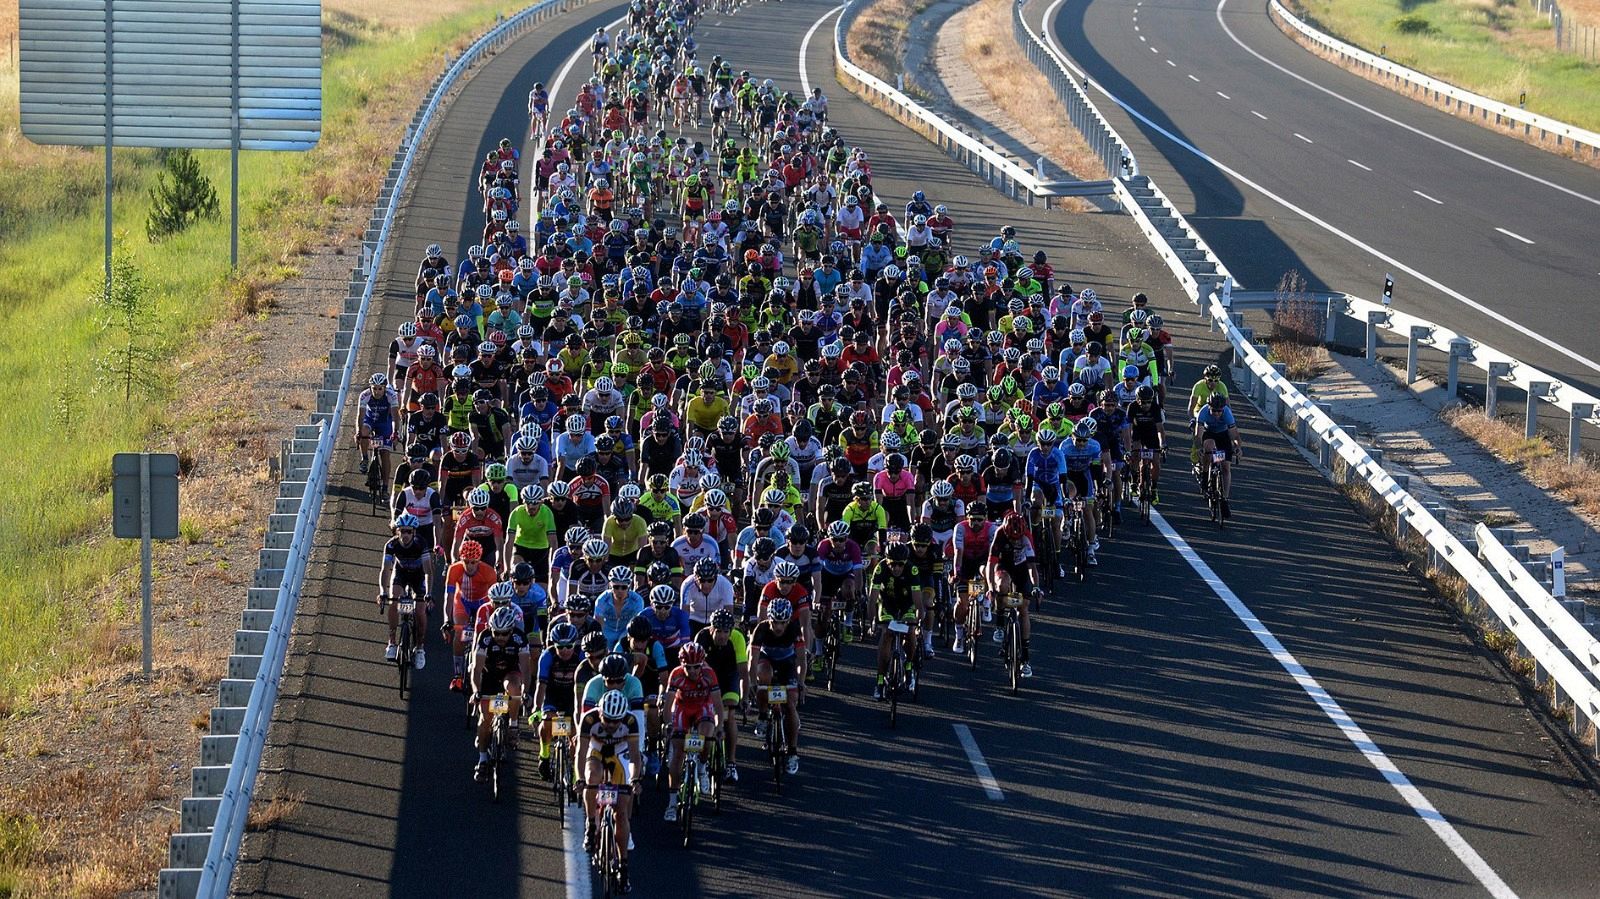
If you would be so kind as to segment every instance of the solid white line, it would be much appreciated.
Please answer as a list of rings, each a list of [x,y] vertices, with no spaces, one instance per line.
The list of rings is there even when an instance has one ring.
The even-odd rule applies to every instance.
[[[1268,117],[1254,110],[1251,110],[1251,114],[1264,121],[1268,120]]]
[[[563,834],[564,869],[567,899],[592,899],[591,868],[582,847],[583,815],[575,802],[567,806],[565,816],[565,828]]]
[[[1468,149],[1378,111],[1302,76],[1269,59],[1240,40],[1222,18],[1222,10],[1228,0],[1220,0],[1214,14],[1222,28],[1233,41],[1252,55],[1276,69],[1335,98],[1385,121],[1425,138],[1508,172],[1536,182],[1591,204],[1600,205],[1600,198],[1592,197]]]
[[[1533,245],[1534,241],[1515,233],[1497,226],[1494,230],[1529,245]]]
[[[1418,190],[1411,191],[1418,196],[1429,201],[1439,205],[1443,205],[1442,201],[1434,198]]]
[[[1594,372],[1600,372],[1600,364],[1529,328],[1371,245],[1268,189],[1173,133],[1107,90],[1097,82],[1090,80],[1082,69],[1069,63],[1080,78],[1088,80],[1092,87],[1133,117],[1176,144],[1219,170],[1342,240],[1478,312]],[[1056,40],[1052,30],[1046,27],[1043,32],[1047,41],[1063,60],[1069,58]],[[1047,24],[1064,0],[1056,0],[1045,12]]]
[[[1351,164],[1366,171],[1372,171],[1371,168],[1353,159],[1346,160]]]
[[[1199,78],[1189,73],[1187,76],[1191,81],[1198,83],[1200,80]]]
[[[1294,136],[1297,138],[1309,144],[1315,143],[1314,141],[1295,131]]]
[[[842,5],[822,15],[822,16],[813,23],[804,36],[799,49],[798,66],[798,72],[801,82],[803,96],[809,96],[811,92],[811,87],[806,60],[810,43],[814,35],[823,22],[843,9]]]
[[[1231,100],[1230,96],[1220,91],[1216,91],[1216,94],[1220,97],[1226,100]]]
[[[991,770],[967,725],[960,723],[954,723],[953,728],[988,798],[993,801],[1004,801],[1004,796]]]
[[[559,105],[559,96],[564,82],[578,61],[589,54],[588,42],[584,41],[566,61],[552,82],[548,93],[551,101],[552,110]],[[608,31],[626,21],[627,13],[605,25]]]
[[[1166,61],[1169,66],[1176,67],[1176,63],[1173,61],[1169,59],[1170,60],[1166,60]]]
[[[1086,72],[1069,61],[1068,65],[1095,89],[1129,114],[1176,144],[1219,170],[1342,240],[1478,312],[1594,372],[1600,372],[1600,364],[1531,329],[1367,243],[1266,188],[1160,125],[1088,77]],[[1043,30],[1046,40],[1063,60],[1068,59],[1048,25]],[[1051,22],[1055,11],[1065,0],[1056,0],[1045,12],[1045,23]]]
[[[1151,521],[1188,564],[1349,741],[1382,776],[1416,814],[1467,868],[1483,887],[1496,899],[1516,899],[1516,894],[1362,729],[1176,531],[1159,512],[1152,510]]]

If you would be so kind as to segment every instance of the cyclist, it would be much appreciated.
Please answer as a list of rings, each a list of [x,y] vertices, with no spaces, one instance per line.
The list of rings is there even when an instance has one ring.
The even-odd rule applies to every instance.
[[[620,883],[624,892],[631,890],[628,868],[629,823],[633,799],[639,794],[642,775],[642,735],[635,717],[631,715],[626,696],[620,690],[603,693],[597,710],[584,718],[577,756],[585,761],[579,783],[585,797],[586,826],[584,845],[586,853],[592,854],[595,850],[598,823],[597,788],[602,785],[628,789],[620,791],[616,801],[616,845],[621,861]]]
[[[886,625],[891,621],[904,621],[911,625],[911,630],[903,637],[907,661],[907,677],[913,677],[913,661],[918,649],[917,632],[925,612],[923,592],[919,587],[913,572],[908,571],[911,553],[909,547],[897,543],[888,547],[885,558],[877,563],[867,581],[868,598],[875,608],[879,625],[879,639],[877,653],[877,677],[873,693],[874,700],[882,700],[895,635]]]
[[[723,689],[714,669],[707,664],[707,652],[698,642],[686,642],[677,651],[679,665],[667,676],[665,697],[672,740],[668,779],[669,789],[665,820],[676,821],[678,816],[676,792],[682,780],[685,761],[684,736],[693,730],[709,741],[715,731],[721,727]],[[708,770],[699,784],[701,792],[710,793],[711,786]],[[705,752],[703,744],[699,755]]]
[[[400,401],[398,393],[390,386],[388,376],[380,372],[369,377],[369,386],[360,394],[357,404],[360,413],[357,423],[356,441],[360,454],[359,472],[367,474],[375,449],[381,469],[383,484],[390,484],[390,451],[400,426]]]
[[[537,664],[533,703],[540,716],[539,729],[539,773],[543,779],[550,780],[553,775],[550,761],[553,720],[559,715],[571,720],[575,710],[576,700],[575,686],[577,669],[583,658],[578,652],[579,629],[570,622],[553,623],[550,629],[550,643],[542,652]]]
[[[498,580],[492,567],[482,562],[483,551],[481,545],[475,541],[467,541],[460,548],[457,561],[450,565],[445,577],[445,599],[451,615],[444,628],[448,639],[452,636],[452,650],[454,658],[453,674],[450,689],[455,692],[465,692],[466,652],[473,639],[470,625],[475,619],[478,608],[488,599],[488,591]]]
[[[1006,514],[1000,527],[995,530],[990,546],[986,573],[989,586],[995,595],[1002,596],[1013,591],[1040,595],[1043,591],[1038,587],[1036,561],[1033,544],[1026,527],[1026,521],[1020,513],[1012,511]],[[1018,608],[1022,633],[1020,672],[1022,677],[1031,677],[1033,673],[1030,662],[1029,642],[1031,634],[1028,603],[1023,603]],[[997,629],[993,632],[995,643],[1004,641],[1004,631]]]
[[[1211,465],[1216,464],[1221,467],[1217,477],[1217,489],[1220,496],[1221,515],[1225,519],[1231,516],[1229,500],[1231,485],[1231,465],[1242,460],[1242,446],[1236,421],[1224,393],[1214,391],[1208,398],[1206,405],[1196,415],[1194,427],[1195,443],[1201,447],[1202,483],[1209,481]],[[1218,452],[1224,453],[1223,459],[1213,463],[1213,455]]]
[[[726,777],[731,782],[737,782],[738,775],[735,763],[738,738],[738,732],[732,714],[748,691],[748,673],[749,655],[745,635],[735,626],[737,617],[731,608],[722,608],[711,614],[711,623],[696,634],[695,641],[705,652],[707,663],[715,674],[722,691],[723,714],[722,719],[726,758]]]
[[[748,679],[763,687],[771,684],[786,685],[793,694],[799,691],[798,647],[803,646],[803,630],[799,621],[794,617],[794,608],[788,600],[780,598],[769,604],[766,617],[759,621],[750,635],[749,642],[754,651],[748,659]],[[783,705],[788,739],[786,770],[792,776],[799,771],[798,740],[800,725],[797,695]],[[763,720],[756,725],[756,738],[765,739],[764,720],[767,710],[767,698],[764,690],[757,690],[758,707]]]
[[[1081,498],[1087,503],[1092,503],[1095,496],[1095,485],[1102,480],[1105,463],[1100,444],[1095,440],[1096,426],[1093,419],[1085,419],[1077,424],[1073,431],[1071,444],[1061,448],[1062,469],[1062,482],[1066,484],[1069,501]],[[1096,554],[1099,548],[1096,532],[1096,520],[1092,513],[1083,516],[1087,533],[1087,565],[1098,565]]]
[[[379,578],[378,606],[386,614],[388,626],[388,640],[385,650],[385,659],[392,662],[397,656],[396,635],[398,624],[398,611],[389,603],[402,601],[408,594],[416,601],[417,639],[413,665],[418,671],[425,666],[424,646],[428,612],[433,606],[434,563],[431,544],[418,539],[420,521],[411,513],[402,513],[391,523],[395,535],[385,544]]]
[[[490,617],[488,630],[476,635],[471,670],[471,701],[478,706],[486,696],[486,688],[492,694],[503,690],[509,700],[511,721],[519,718],[526,674],[530,669],[530,649],[526,638],[517,627],[518,616],[515,607],[503,606]],[[493,720],[485,705],[479,715],[475,744],[478,751],[478,758],[475,768],[475,779],[481,782],[487,779],[491,765],[487,751]],[[515,748],[517,728],[510,729],[511,748]]]
[[[1159,502],[1159,480],[1161,465],[1165,455],[1164,436],[1164,414],[1154,389],[1149,385],[1140,385],[1136,390],[1134,402],[1128,406],[1127,414],[1131,428],[1132,440],[1138,449],[1151,451],[1156,454],[1149,460],[1151,499],[1152,503]]]

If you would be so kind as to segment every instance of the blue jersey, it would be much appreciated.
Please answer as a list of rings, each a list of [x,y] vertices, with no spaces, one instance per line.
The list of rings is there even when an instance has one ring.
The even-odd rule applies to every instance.
[[[1226,432],[1235,426],[1236,422],[1230,407],[1224,406],[1219,415],[1208,405],[1202,408],[1196,417],[1204,432],[1215,433],[1221,433]]]
[[[1120,459],[1122,455],[1122,444],[1120,435],[1131,426],[1126,413],[1120,408],[1110,412],[1097,408],[1090,414],[1096,425],[1096,433],[1107,437],[1107,445],[1113,457]]]
[[[666,649],[671,650],[688,641],[692,637],[691,624],[687,611],[680,607],[673,607],[666,619],[661,619],[653,610],[640,615],[639,619],[649,622],[657,642]]]
[[[1067,400],[1068,394],[1068,386],[1065,382],[1058,379],[1053,387],[1048,386],[1041,380],[1034,384],[1030,398],[1035,410],[1041,413],[1047,408],[1050,403]]]
[[[1065,470],[1072,473],[1081,473],[1086,472],[1093,466],[1099,465],[1101,461],[1101,447],[1097,440],[1091,439],[1082,447],[1073,442],[1065,444],[1061,450],[1065,458]]]
[[[1036,447],[1029,452],[1025,470],[1028,477],[1037,484],[1052,485],[1059,483],[1062,474],[1066,469],[1067,463],[1061,447],[1057,446],[1048,451]]]

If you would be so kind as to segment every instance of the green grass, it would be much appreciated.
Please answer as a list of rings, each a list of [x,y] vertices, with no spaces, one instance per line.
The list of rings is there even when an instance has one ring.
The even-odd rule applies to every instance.
[[[442,63],[442,51],[486,30],[495,17],[524,5],[510,0],[490,0],[430,24],[389,27],[332,11],[326,14],[323,143],[311,153],[244,153],[241,166],[241,270],[235,277],[228,270],[228,211],[158,245],[145,240],[144,223],[158,161],[157,151],[126,149],[115,152],[115,226],[155,295],[164,359],[154,392],[131,403],[98,383],[95,360],[108,348],[91,299],[102,275],[101,151],[34,147],[17,135],[16,77],[0,82],[0,329],[9,339],[0,358],[0,381],[8,387],[0,418],[11,462],[0,468],[0,585],[0,714],[25,702],[29,688],[83,658],[80,638],[93,621],[130,624],[137,584],[134,543],[109,538],[109,460],[114,452],[182,445],[185,422],[174,420],[175,374],[198,332],[219,319],[257,312],[243,296],[293,273],[292,259],[329,228],[341,205],[369,206],[399,135],[372,126],[378,106],[401,106],[406,121],[419,96],[401,86],[415,84],[419,92]],[[199,152],[197,156],[227,207],[227,152]],[[108,603],[90,603],[95,595],[109,595]]]
[[[1552,26],[1527,3],[1507,0],[1296,0],[1295,6],[1317,27],[1347,42],[1456,85],[1515,106],[1525,90],[1528,109],[1590,130],[1600,130],[1600,66],[1554,49]]]

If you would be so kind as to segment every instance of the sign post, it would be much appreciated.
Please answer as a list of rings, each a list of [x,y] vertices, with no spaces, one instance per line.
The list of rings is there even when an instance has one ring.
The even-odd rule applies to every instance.
[[[153,600],[152,541],[176,539],[178,535],[178,458],[175,454],[119,453],[113,457],[113,533],[116,538],[141,539],[141,623],[143,672],[147,680],[152,676]]]

